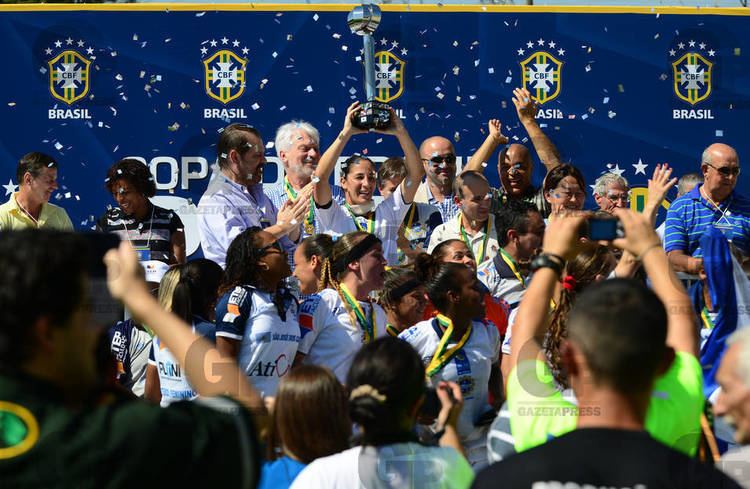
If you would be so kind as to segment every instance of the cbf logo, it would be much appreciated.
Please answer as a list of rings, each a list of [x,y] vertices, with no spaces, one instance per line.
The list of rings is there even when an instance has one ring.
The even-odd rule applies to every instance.
[[[41,70],[48,75],[48,87],[52,97],[70,106],[87,96],[90,92],[91,72],[91,63],[95,58],[93,49],[82,39],[77,40],[70,37],[66,39],[57,39],[43,50],[48,63]],[[91,119],[87,109],[69,109],[54,108],[48,110],[48,119]]]
[[[238,98],[244,93],[246,85],[246,68],[249,49],[245,47],[239,49],[241,43],[237,40],[231,41],[226,37],[219,39],[206,40],[202,43],[201,52],[203,58],[204,74],[204,82],[206,94],[211,98],[220,102],[225,105]],[[204,118],[218,118],[222,119],[245,118],[244,109],[204,109]]]
[[[404,74],[405,62],[390,51],[380,51],[375,54],[375,64],[376,100],[387,103],[398,98],[402,95],[404,88]]]
[[[523,87],[527,89],[538,103],[542,105],[558,97],[561,91],[562,81],[562,71],[563,63],[560,58],[566,53],[564,49],[558,47],[554,41],[546,41],[540,38],[536,41],[528,41],[525,46],[517,50],[518,56],[527,56],[520,62]]]
[[[710,60],[716,55],[716,51],[712,49],[704,42],[689,39],[676,42],[669,51],[670,58],[674,92],[677,98],[693,106],[707,99],[712,92],[714,62]],[[673,119],[714,119],[710,109],[694,109],[673,109]]]

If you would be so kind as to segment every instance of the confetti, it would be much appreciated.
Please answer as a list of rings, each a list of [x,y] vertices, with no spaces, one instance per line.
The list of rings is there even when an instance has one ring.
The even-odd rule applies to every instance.
[[[476,59],[475,61],[474,59],[474,66],[477,67],[480,63],[480,59]]]
[[[605,97],[604,96],[602,104],[603,103],[604,104],[608,104],[610,99],[608,98],[610,97]]]
[[[313,17],[314,21],[318,22],[317,21],[319,20],[319,16],[316,12],[316,15],[315,13]]]
[[[723,130],[716,130],[715,132],[715,136],[718,137],[723,137],[724,135],[724,134]]]
[[[608,117],[611,119],[615,117],[616,116],[616,112],[612,111],[609,111],[608,113]]]
[[[288,108],[284,105],[285,106],[282,106],[278,109],[281,111],[287,110],[285,109]]]
[[[257,110],[261,107],[260,106],[257,102],[255,103],[253,103],[251,107],[254,109],[252,110]]]
[[[319,183],[320,182],[320,178],[316,175],[313,175],[311,179],[312,183],[315,184]]]
[[[494,74],[494,72],[495,72],[493,67],[489,67],[491,68],[488,68],[488,73],[490,74]]]
[[[59,152],[63,147],[63,145],[58,142],[57,141],[54,145],[55,149],[57,149]]]
[[[438,93],[437,95],[437,99],[438,98],[442,100],[444,98],[444,94],[442,93]]]
[[[303,90],[309,93],[313,92],[313,89],[311,85],[309,85]]]
[[[513,77],[510,76],[506,77],[505,82],[506,84],[510,84],[512,82],[512,78]]]
[[[278,54],[275,50],[272,54],[273,59],[274,58],[277,58]]]
[[[618,92],[623,93],[624,93],[625,89],[624,91],[624,86],[622,84],[618,84],[617,89],[618,87]]]
[[[206,12],[200,12],[195,14],[196,17],[200,17],[204,16]]]
[[[332,33],[332,37],[335,39],[340,39],[341,37],[342,36],[338,33],[334,33],[333,35]]]
[[[735,48],[734,49],[734,55],[736,56],[740,56],[741,54],[741,48],[737,47]]]
[[[12,107],[16,106],[16,102],[9,102],[7,105],[11,107]]]
[[[335,114],[335,108],[333,107],[329,107],[328,110],[330,114]]]

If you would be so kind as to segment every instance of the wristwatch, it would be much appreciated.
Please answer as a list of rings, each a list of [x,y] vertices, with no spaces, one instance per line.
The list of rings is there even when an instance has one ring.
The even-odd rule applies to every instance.
[[[530,271],[533,272],[541,268],[551,268],[558,276],[562,276],[563,268],[565,263],[563,258],[557,255],[546,253],[542,253],[535,257],[530,264]]]

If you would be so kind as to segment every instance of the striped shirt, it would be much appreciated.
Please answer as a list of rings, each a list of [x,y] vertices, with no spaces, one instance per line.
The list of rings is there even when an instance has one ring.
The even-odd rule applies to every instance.
[[[97,221],[97,230],[117,234],[121,240],[130,242],[138,254],[140,261],[155,260],[169,263],[172,256],[172,249],[171,240],[174,233],[185,231],[182,221],[174,211],[155,206],[149,202],[145,220],[139,221],[134,217],[128,216],[118,207],[111,208]]]
[[[438,201],[433,195],[427,182],[428,181],[423,181],[420,185],[414,198],[414,202],[431,204],[432,205],[439,209],[443,223],[448,222],[457,215],[460,209],[453,199],[453,194],[445,196],[442,202]]]
[[[667,213],[665,232],[665,248],[666,252],[675,251],[682,251],[691,256],[702,257],[703,253],[700,247],[700,239],[708,226],[712,225],[721,230],[730,242],[746,256],[750,253],[750,200],[734,192],[716,208],[701,195],[700,190],[702,185],[696,187],[690,192],[675,200],[670,207]]]

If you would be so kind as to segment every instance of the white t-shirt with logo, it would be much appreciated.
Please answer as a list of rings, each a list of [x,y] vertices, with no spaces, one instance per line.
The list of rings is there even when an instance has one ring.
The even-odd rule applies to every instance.
[[[475,426],[482,416],[492,409],[488,401],[488,387],[492,365],[499,363],[500,347],[500,336],[494,324],[474,320],[472,324],[472,331],[467,342],[442,369],[429,379],[431,386],[435,388],[440,381],[456,382],[460,387],[465,402],[457,423],[457,429],[460,439],[467,449],[467,455],[472,464],[484,462],[486,465],[486,445],[485,440],[488,426]],[[399,338],[411,344],[420,356],[426,368],[429,365],[438,347],[442,334],[435,318],[418,323],[400,334]],[[472,448],[477,448],[476,457],[469,453]],[[457,342],[451,341],[447,346],[452,347]]]
[[[248,286],[238,286],[221,297],[216,308],[216,336],[230,338],[241,342],[238,357],[240,369],[248,376],[251,383],[263,396],[274,396],[281,378],[289,372],[295,357],[300,338],[300,331],[297,318],[298,310],[296,299],[288,293],[284,297],[284,318],[281,317],[270,293]]]
[[[156,368],[159,378],[161,397],[160,406],[166,407],[175,401],[192,400],[199,396],[193,388],[186,377],[183,367],[177,361],[174,356],[158,336],[154,336],[152,343],[148,363]],[[198,334],[215,343],[215,325],[197,316],[193,317],[192,332]]]
[[[323,366],[332,370],[340,382],[344,383],[353,358],[364,342],[364,333],[358,324],[353,324],[349,314],[338,292],[333,289],[325,289],[320,292],[309,296],[300,307],[299,321],[302,338],[301,338],[298,351],[306,355],[304,363]],[[375,338],[386,335],[387,316],[381,307],[375,303],[359,302],[368,319],[372,307],[375,312]]]
[[[384,255],[389,264],[398,265],[398,250],[397,245],[398,231],[410,206],[404,202],[400,184],[396,190],[379,204],[375,208],[375,222],[373,232],[382,242]],[[328,208],[316,208],[316,215],[320,229],[325,229],[327,234],[338,236],[359,230],[354,220],[356,219],[360,227],[364,230],[368,230],[368,220],[361,216],[353,216],[346,207],[333,200]]]
[[[431,489],[469,489],[475,475],[466,460],[454,448],[425,446],[415,443],[400,443],[381,447],[358,446],[333,455],[317,459],[305,468],[292,483],[290,489],[388,489],[392,488]]]

